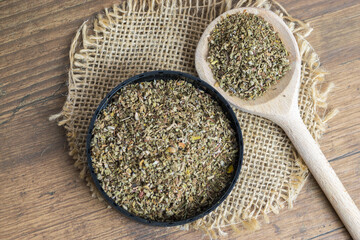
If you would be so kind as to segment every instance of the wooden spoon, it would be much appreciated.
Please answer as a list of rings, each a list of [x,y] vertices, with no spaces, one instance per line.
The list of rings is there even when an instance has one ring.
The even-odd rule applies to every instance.
[[[196,50],[195,61],[197,71],[201,79],[205,80],[218,90],[232,105],[241,110],[264,117],[278,124],[286,133],[307,165],[313,175],[349,232],[354,239],[360,239],[360,212],[346,190],[300,117],[298,106],[298,94],[300,86],[301,60],[297,43],[291,31],[280,17],[271,11],[257,8],[240,8],[227,11],[211,22],[203,34],[199,42]],[[244,11],[261,16],[273,26],[275,30],[279,35],[289,53],[290,66],[291,68],[277,84],[263,95],[255,100],[243,100],[239,98],[231,96],[219,87],[214,86],[216,82],[207,61],[208,51],[208,38],[212,30],[219,21],[226,16]]]

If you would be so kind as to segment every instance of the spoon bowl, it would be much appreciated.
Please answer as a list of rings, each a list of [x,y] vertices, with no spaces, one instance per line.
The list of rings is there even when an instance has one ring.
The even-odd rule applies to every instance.
[[[271,11],[257,8],[239,8],[225,12],[208,25],[198,44],[195,55],[195,65],[200,78],[206,81],[215,88],[235,107],[243,111],[258,115],[266,118],[278,124],[285,132],[301,156],[321,188],[334,208],[350,234],[355,239],[360,239],[360,212],[334,171],[314,139],[301,119],[298,107],[298,95],[300,86],[301,60],[297,43],[295,38],[291,31],[280,17]],[[289,54],[290,66],[290,70],[281,78],[279,83],[275,85],[262,95],[254,100],[244,100],[230,95],[218,86],[215,86],[215,80],[211,70],[207,61],[208,53],[208,39],[216,24],[228,15],[245,13],[243,12],[254,14],[263,18],[270,23],[278,34]]]
[[[267,117],[267,115],[280,114],[284,114],[290,110],[298,96],[298,89],[300,85],[301,61],[299,50],[297,46],[296,40],[291,31],[280,17],[271,11],[258,8],[240,8],[225,12],[210,23],[204,32],[198,44],[196,51],[196,60],[195,62],[197,71],[201,79],[203,79],[213,86],[234,106],[242,110],[255,114]],[[212,31],[218,23],[224,18],[229,15],[240,13],[244,13],[245,12],[261,16],[274,27],[289,54],[290,69],[286,73],[278,84],[269,88],[267,92],[253,100],[246,100],[233,96],[232,96],[219,87],[214,86],[216,81],[207,61],[208,53],[208,39]],[[269,106],[273,106],[277,104],[276,112],[273,112],[273,107],[270,112]]]

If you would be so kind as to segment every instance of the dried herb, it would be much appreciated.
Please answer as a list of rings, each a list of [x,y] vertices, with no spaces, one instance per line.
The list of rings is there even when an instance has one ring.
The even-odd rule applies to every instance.
[[[216,25],[209,37],[209,41],[208,61],[213,73],[217,86],[219,86],[231,95],[244,99],[254,99],[264,93],[271,86],[279,81],[289,69],[289,64],[288,53],[278,35],[270,24],[261,17],[247,12],[230,15],[224,18]]]
[[[209,95],[183,80],[156,80],[158,81],[129,84],[113,97],[113,101],[102,111],[95,122],[91,146],[92,162],[97,177],[103,189],[117,204],[135,215],[152,220],[165,221],[182,220],[197,214],[218,199],[222,191],[228,183],[234,169],[233,164],[238,150],[234,131],[218,103]]]

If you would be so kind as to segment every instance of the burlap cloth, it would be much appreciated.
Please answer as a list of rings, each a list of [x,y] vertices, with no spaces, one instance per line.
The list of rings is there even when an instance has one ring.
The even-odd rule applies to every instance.
[[[87,170],[85,149],[87,132],[90,120],[95,110],[102,99],[111,89],[127,78],[143,72],[155,70],[176,70],[196,75],[194,60],[195,50],[199,39],[206,26],[216,17],[229,9],[246,6],[252,6],[271,9],[284,19],[296,37],[302,58],[302,84],[299,97],[299,105],[304,122],[317,141],[324,130],[325,122],[335,114],[331,110],[326,116],[320,117],[319,108],[326,108],[326,96],[330,88],[320,93],[315,86],[324,79],[324,71],[320,70],[318,56],[305,39],[312,30],[309,25],[291,17],[279,4],[267,0],[253,1],[221,1],[217,0],[169,1],[162,2],[129,0],[105,10],[95,18],[83,24],[77,32],[70,49],[70,65],[68,85],[68,96],[61,113],[50,118],[58,120],[66,129],[71,154],[75,161],[75,166],[81,170],[80,176],[85,179],[94,197],[99,197]],[[183,227],[188,228],[202,229],[213,236],[225,234],[224,228],[229,225],[238,230],[240,226],[254,230],[260,227],[259,220],[269,221],[268,214],[272,212],[277,214],[281,208],[287,206],[291,207],[306,179],[309,171],[297,154],[286,135],[278,126],[266,119],[235,110],[243,132],[245,146],[244,159],[241,175],[231,194],[215,211],[201,219]]]

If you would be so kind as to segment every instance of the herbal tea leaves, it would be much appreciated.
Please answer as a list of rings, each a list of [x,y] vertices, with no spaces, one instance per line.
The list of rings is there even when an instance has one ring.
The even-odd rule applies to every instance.
[[[234,161],[238,152],[235,132],[231,126],[229,121],[216,101],[209,95],[183,80],[158,80],[151,82],[146,82],[128,85],[113,97],[113,101],[99,115],[94,126],[91,147],[92,162],[94,170],[103,189],[117,204],[137,216],[157,221],[167,221],[182,220],[196,215],[220,198],[221,192],[230,181],[234,168]]]
[[[216,84],[233,96],[248,100],[260,96],[272,85],[278,82],[285,74],[289,68],[289,64],[288,53],[278,35],[270,24],[261,17],[256,15],[244,12],[227,16],[219,22],[209,36],[209,40],[208,61],[216,82]]]

